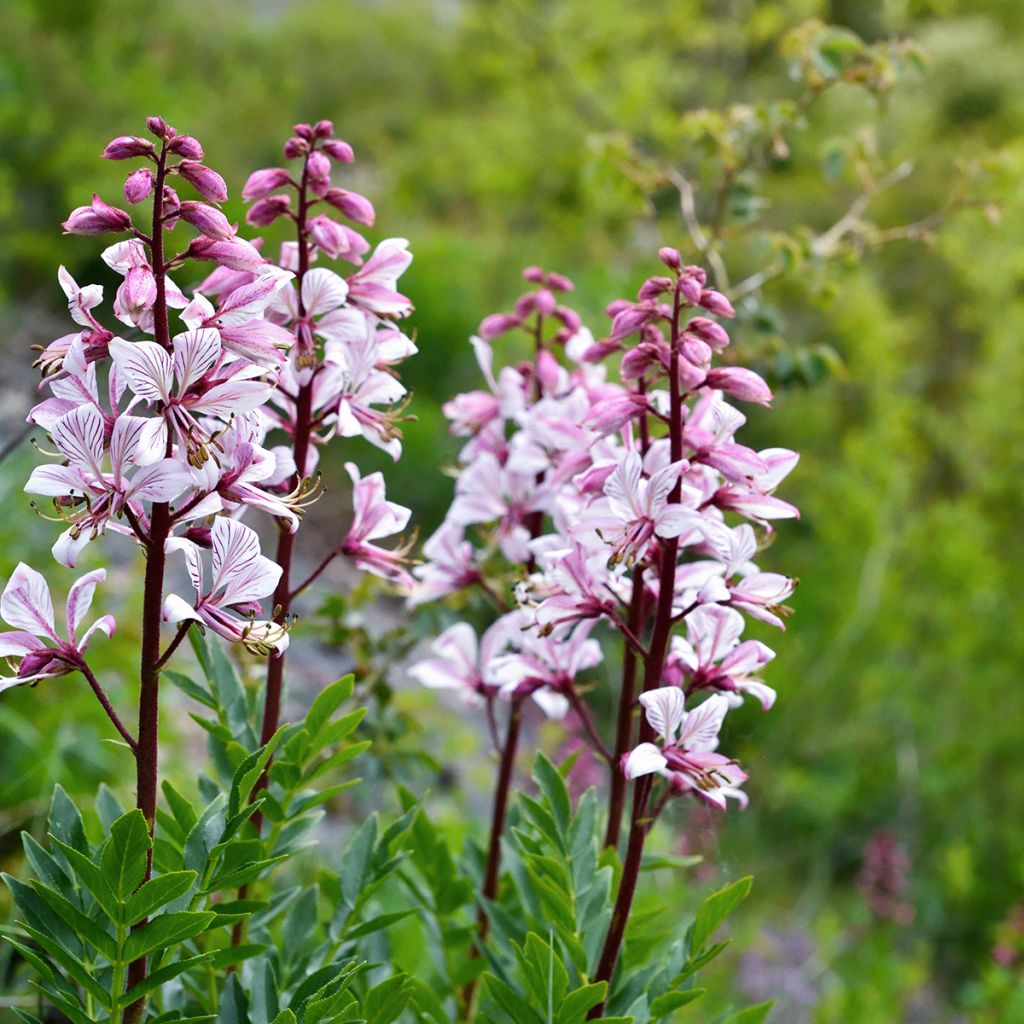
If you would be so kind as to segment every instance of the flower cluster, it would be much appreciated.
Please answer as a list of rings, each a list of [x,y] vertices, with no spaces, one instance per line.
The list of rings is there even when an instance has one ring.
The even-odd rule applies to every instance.
[[[622,635],[631,655],[645,665],[643,742],[616,752],[612,772],[632,778],[659,771],[675,792],[692,792],[721,807],[728,796],[742,801],[743,771],[714,747],[726,711],[751,694],[768,710],[776,694],[756,676],[774,653],[759,640],[741,641],[745,615],[780,626],[792,580],[760,570],[754,560],[775,519],[797,516],[797,509],[772,494],[798,457],[785,449],[753,450],[735,440],[745,418],[728,399],[768,404],[772,395],[764,381],[746,368],[712,365],[730,341],[719,320],[734,313],[725,297],[707,287],[702,269],[683,265],[678,253],[666,248],[659,253],[668,273],[645,281],[635,300],[612,303],[608,336],[598,341],[558,299],[572,286],[565,278],[530,268],[524,275],[535,286],[508,312],[486,318],[472,343],[488,389],[457,396],[444,407],[455,435],[466,437],[453,502],[443,526],[427,543],[413,602],[431,601],[468,586],[501,597],[503,574],[520,566],[514,606],[501,616],[478,647],[465,624],[451,628],[435,642],[431,657],[413,668],[413,675],[430,685],[459,686],[468,696],[535,697],[556,717],[582,704],[577,676],[601,660],[601,647],[591,634],[599,621]],[[494,344],[516,330],[524,330],[533,341],[533,359],[495,369]],[[615,376],[605,366],[614,354],[619,366]]]
[[[285,243],[276,265],[260,253],[261,243],[242,239],[219,207],[228,195],[222,176],[205,164],[201,143],[154,116],[147,122],[150,138],[123,135],[105,147],[105,159],[142,161],[124,181],[125,210],[98,198],[72,211],[63,226],[68,234],[127,236],[103,249],[102,261],[121,278],[106,323],[102,322],[103,286],[80,286],[62,266],[58,276],[76,329],[40,350],[45,395],[28,417],[49,436],[51,463],[34,469],[24,490],[47,500],[63,529],[52,550],[57,562],[73,568],[89,543],[108,533],[129,538],[151,554],[182,556],[194,593],[171,593],[163,600],[162,619],[183,627],[192,621],[260,655],[281,654],[288,645],[287,622],[276,599],[268,616],[262,603],[276,594],[283,568],[262,554],[256,530],[240,521],[255,512],[269,515],[284,534],[294,534],[310,496],[319,446],[334,436],[363,436],[398,457],[400,444],[391,407],[406,395],[391,367],[416,349],[392,323],[412,308],[395,283],[412,258],[403,239],[388,239],[364,262],[370,243],[331,216],[335,212],[366,225],[375,217],[368,199],[330,185],[331,161],[352,162],[352,148],[333,137],[330,122],[297,126],[285,154],[303,160],[298,181],[284,168],[256,171],[245,186],[250,224],[265,225],[280,216],[302,217],[307,244]],[[42,670],[38,643],[10,633],[4,655],[21,657],[18,681],[70,670],[82,659],[73,635],[58,645]],[[361,549],[350,552],[370,571],[401,576],[401,555],[375,547],[371,558]],[[216,265],[190,296],[174,278],[191,263]],[[319,253],[357,264],[347,279],[324,267],[308,269]],[[36,585],[36,635],[52,638],[52,617]],[[31,569],[20,567],[8,590],[21,594]],[[172,248],[179,225],[193,237]],[[291,211],[289,189],[298,193],[300,211]],[[320,202],[333,213],[310,212]],[[25,616],[10,621],[25,630]],[[383,537],[378,521],[369,533]],[[354,548],[345,537],[338,550]]]
[[[776,695],[757,675],[774,653],[758,640],[741,640],[746,616],[781,627],[793,580],[759,569],[754,560],[777,519],[796,517],[797,509],[772,493],[798,460],[788,449],[754,450],[735,439],[746,418],[729,400],[769,405],[772,395],[766,382],[749,369],[714,363],[731,341],[720,321],[735,315],[726,297],[707,286],[703,269],[684,265],[678,251],[665,247],[658,253],[666,272],[645,280],[635,299],[612,302],[608,334],[598,341],[560,300],[573,287],[565,277],[530,268],[523,274],[533,286],[509,312],[487,317],[471,342],[488,388],[457,396],[444,407],[453,433],[464,438],[453,501],[442,527],[427,541],[411,602],[417,605],[466,589],[486,594],[501,613],[479,641],[465,622],[447,629],[410,673],[428,687],[457,687],[471,703],[484,703],[501,762],[482,896],[495,898],[506,797],[518,740],[522,700],[531,696],[551,718],[570,717],[609,767],[607,845],[619,843],[627,780],[636,780],[623,875],[596,977],[608,981],[617,962],[647,832],[669,798],[690,793],[723,810],[730,798],[744,805],[746,773],[717,747],[726,713],[749,695],[769,709]],[[615,737],[603,736],[588,708],[586,673],[601,662],[609,633],[621,641],[623,656]],[[518,331],[530,338],[532,358],[496,368],[495,345],[512,345]],[[500,739],[494,707],[502,700],[509,705],[507,733]],[[656,803],[650,800],[655,777],[665,777]]]

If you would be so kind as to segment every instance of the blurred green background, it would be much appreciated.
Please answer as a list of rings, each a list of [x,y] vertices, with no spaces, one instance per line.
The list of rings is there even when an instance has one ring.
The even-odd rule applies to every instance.
[[[29,347],[67,331],[55,267],[64,262],[80,281],[111,282],[92,239],[62,238],[58,222],[94,190],[116,203],[124,167],[97,159],[110,136],[138,132],[151,112],[199,138],[236,195],[249,169],[274,164],[292,122],[329,117],[358,154],[343,183],[371,195],[379,215],[374,237],[407,236],[417,258],[405,279],[421,351],[402,371],[415,396],[405,458],[389,472],[389,496],[413,507],[425,532],[443,515],[451,485],[438,468],[454,451],[438,408],[451,393],[477,384],[467,338],[484,315],[513,301],[526,263],[566,271],[577,281],[576,305],[599,336],[604,305],[656,270],[656,246],[670,243],[699,260],[662,171],[670,163],[696,183],[698,212],[711,218],[725,167],[720,248],[734,282],[767,266],[787,269],[744,303],[734,336],[737,355],[765,372],[780,389],[773,413],[752,415],[748,443],[796,447],[804,458],[784,490],[805,516],[782,530],[764,564],[802,578],[769,680],[781,693],[773,714],[737,713],[729,745],[752,773],[750,810],[725,822],[679,817],[679,844],[711,854],[701,882],[753,873],[757,879],[732,958],[715,983],[781,1000],[772,1021],[1023,1021],[1024,903],[1024,629],[1022,503],[1024,384],[1024,5],[1014,0],[705,0],[365,0],[137,3],[132,0],[5,0],[0,48],[0,322],[4,376],[0,407],[4,444],[17,441],[33,387]],[[55,779],[79,794],[124,774],[123,752],[94,741],[107,730],[68,679],[0,700],[0,859],[13,858],[16,830],[35,819]],[[729,172],[728,142],[695,110],[800,99],[804,86],[790,74],[794,30],[816,17],[869,41],[909,35],[929,57],[875,68],[870,91],[848,80],[829,90],[756,167]],[[0,466],[0,570],[29,555],[41,568],[56,528],[34,519],[20,490],[33,456],[19,443]],[[883,831],[897,836],[906,860],[899,921],[873,912],[862,891],[865,851]],[[824,260],[810,244],[851,209],[872,166],[875,182],[910,160],[914,171],[872,199],[870,229]],[[132,656],[131,619],[103,654],[108,671]],[[315,509],[316,529],[337,529],[337,503]],[[838,34],[818,71],[827,77],[846,45]],[[115,570],[116,589],[129,604],[132,585]],[[418,717],[430,716],[430,702],[409,698]]]

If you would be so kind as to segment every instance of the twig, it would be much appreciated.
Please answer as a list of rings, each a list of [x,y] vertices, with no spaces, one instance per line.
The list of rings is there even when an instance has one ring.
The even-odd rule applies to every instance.
[[[86,678],[111,722],[126,742],[134,754],[138,754],[138,743],[120,719],[101,685],[89,667],[84,662],[79,665],[79,669]]]

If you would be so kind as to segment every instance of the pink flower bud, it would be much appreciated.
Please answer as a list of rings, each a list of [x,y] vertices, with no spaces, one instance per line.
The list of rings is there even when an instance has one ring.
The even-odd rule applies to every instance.
[[[293,134],[308,142],[313,140],[314,134],[312,126],[307,123],[300,123],[293,126]]]
[[[213,239],[224,240],[232,238],[235,234],[233,227],[221,211],[207,204],[194,201],[186,201],[181,203],[179,213],[180,217],[205,235]]]
[[[227,200],[228,196],[226,185],[223,178],[216,172],[202,164],[191,160],[183,160],[177,167],[178,173],[187,181],[205,198],[215,202],[222,202]]]
[[[264,168],[253,172],[247,180],[242,192],[242,198],[246,201],[263,198],[289,182],[290,178],[289,172],[285,168]]]
[[[184,536],[199,546],[205,548],[212,548],[212,531],[210,527],[204,526],[192,526],[185,530]]]
[[[516,314],[521,318],[525,318],[533,312],[536,306],[536,301],[535,294],[531,292],[520,297],[516,302],[514,308]]]
[[[371,202],[361,194],[341,189],[334,188],[327,191],[324,198],[344,215],[354,222],[368,226],[372,226],[375,220],[375,211]]]
[[[521,319],[516,315],[509,313],[499,313],[486,317],[481,323],[478,329],[479,336],[486,341],[490,341],[496,338],[521,324]]]
[[[719,292],[711,289],[706,289],[700,293],[699,304],[715,315],[730,318],[735,316],[735,310],[726,297]]]
[[[614,341],[619,341],[637,332],[643,324],[647,322],[651,317],[652,312],[650,308],[643,306],[628,306],[615,315],[612,325],[610,339]]]
[[[548,350],[542,349],[536,356],[535,363],[537,380],[543,394],[551,394],[557,387],[559,382],[560,368],[558,361]]]
[[[345,226],[335,222],[328,217],[321,215],[311,219],[308,224],[311,239],[320,249],[333,259],[343,258],[358,265],[362,262],[361,255],[369,250],[369,244],[360,234]]]
[[[553,291],[562,292],[568,292],[574,290],[574,283],[567,277],[557,273],[549,273],[547,276],[547,284]]]
[[[293,159],[303,155],[308,151],[308,143],[301,138],[293,137],[286,141],[283,148],[284,156],[288,159]]]
[[[319,197],[323,198],[326,194],[330,187],[331,164],[329,158],[321,152],[314,152],[309,157],[306,164],[308,181],[313,192]]]
[[[658,252],[658,256],[662,263],[672,270],[677,271],[681,270],[682,266],[680,253],[677,249],[666,246],[660,248]]]
[[[553,314],[556,307],[556,300],[552,292],[545,288],[540,290],[536,293],[534,302],[537,313],[542,316],[549,316]]]
[[[667,277],[653,277],[644,282],[638,293],[638,300],[643,301],[657,298],[673,287],[673,281]]]
[[[317,122],[313,129],[315,136],[321,139],[325,139],[332,135],[334,131],[333,123],[329,120],[324,119]]]
[[[696,367],[707,369],[712,357],[712,349],[703,339],[694,334],[684,333],[681,338],[680,351],[683,358]]]
[[[354,162],[354,152],[352,148],[348,143],[341,140],[333,139],[327,141],[322,144],[322,149],[331,157],[341,163],[350,163]]]
[[[137,204],[150,195],[154,186],[154,177],[149,168],[141,168],[129,174],[124,185],[124,195],[129,204]]]
[[[266,226],[272,223],[281,216],[288,212],[290,205],[290,199],[288,195],[282,194],[262,199],[255,203],[250,209],[246,217],[247,223],[254,226]]]
[[[63,224],[66,234],[95,235],[111,232],[128,230],[131,226],[131,217],[126,211],[110,206],[101,200],[98,195],[94,194],[91,205],[75,208]]]
[[[685,300],[692,305],[698,304],[706,281],[706,272],[699,266],[690,265],[685,267],[680,271],[679,284],[680,292]]]
[[[621,363],[621,374],[623,380],[636,380],[653,367],[657,366],[662,372],[668,367],[669,359],[669,348],[664,342],[656,343],[648,343],[644,342],[625,354]]]
[[[583,424],[604,435],[618,431],[626,424],[646,411],[648,407],[647,396],[629,392],[594,402],[584,419]]]
[[[531,266],[526,268],[522,272],[522,277],[526,280],[535,283],[543,283],[545,274],[542,269],[536,266]]]
[[[137,323],[142,313],[152,307],[156,300],[157,294],[156,281],[151,269],[147,267],[131,267],[116,294],[115,303],[115,311],[119,314],[127,314]]]
[[[236,236],[226,240],[217,240],[199,235],[189,246],[187,251],[189,256],[197,260],[214,262],[238,270],[256,270],[267,262],[252,244]]]
[[[685,332],[695,334],[701,338],[716,352],[720,352],[729,345],[730,341],[728,334],[721,325],[705,317],[695,317],[688,322],[685,328]]]
[[[573,310],[567,307],[559,306],[554,311],[554,315],[561,321],[565,328],[570,334],[574,334],[579,331],[582,325],[579,315]]]
[[[168,126],[163,118],[158,116],[152,116],[147,118],[147,128],[153,135],[160,139],[164,139],[168,133]]]
[[[204,152],[200,143],[194,137],[186,135],[181,135],[173,139],[168,146],[169,151],[177,154],[185,159],[197,161],[202,160]]]
[[[154,154],[154,146],[150,141],[134,136],[122,136],[114,139],[107,145],[102,155],[103,159],[118,160]]]
[[[631,308],[632,303],[625,299],[619,299],[613,301],[606,306],[605,311],[605,315],[610,318],[613,318],[626,309]]]
[[[708,387],[723,391],[733,397],[763,405],[769,405],[773,396],[766,382],[757,374],[751,370],[739,367],[720,367],[711,370],[708,374],[705,382]]]
[[[167,230],[172,229],[177,224],[178,212],[181,206],[181,202],[175,189],[165,185],[163,192],[162,215],[164,219],[164,225]]]

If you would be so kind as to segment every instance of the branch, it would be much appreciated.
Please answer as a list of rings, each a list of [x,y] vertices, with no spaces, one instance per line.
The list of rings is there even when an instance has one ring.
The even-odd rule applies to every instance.
[[[331,550],[308,577],[301,583],[289,592],[288,598],[290,603],[308,588],[326,569],[330,564],[341,552],[340,548],[336,548]]]
[[[87,680],[111,722],[135,755],[138,756],[138,743],[125,726],[117,714],[101,685],[88,665],[84,661],[77,666]]]
[[[177,632],[166,649],[160,656],[153,666],[155,671],[162,669],[184,639],[195,620],[190,619],[179,624]]]
[[[597,731],[586,705],[582,700],[574,685],[568,687],[567,694],[570,705],[576,713],[588,737],[597,751],[607,762],[612,763],[613,755],[601,738]]]

